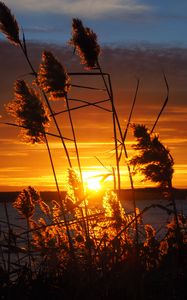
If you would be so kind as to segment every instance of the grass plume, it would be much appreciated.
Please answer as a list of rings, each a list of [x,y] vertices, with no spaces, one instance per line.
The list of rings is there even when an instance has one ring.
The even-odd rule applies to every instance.
[[[13,14],[12,14],[10,9],[6,6],[4,2],[0,1],[0,30],[7,38],[10,42],[16,45],[18,45],[20,44],[19,33],[19,27],[17,22]]]
[[[14,91],[15,99],[5,106],[9,114],[16,118],[16,121],[18,125],[25,127],[26,128],[22,128],[22,135],[25,141],[33,143],[40,143],[44,141],[44,134],[45,130],[49,125],[50,118],[47,109],[41,100],[39,95],[22,80],[17,80],[14,87]]]
[[[87,69],[92,69],[97,67],[98,56],[99,56],[101,50],[99,45],[97,41],[97,35],[89,28],[84,26],[81,20],[79,19],[74,18],[72,22],[72,37],[69,43],[71,45],[74,47],[78,54],[81,59],[81,63],[85,65]]]
[[[70,89],[70,78],[64,68],[61,64],[54,56],[51,52],[47,51],[43,51],[42,58],[42,62],[41,62],[39,70],[37,79],[39,83],[42,88],[46,93],[50,93],[50,98],[51,100],[55,100],[59,98],[64,98]]]

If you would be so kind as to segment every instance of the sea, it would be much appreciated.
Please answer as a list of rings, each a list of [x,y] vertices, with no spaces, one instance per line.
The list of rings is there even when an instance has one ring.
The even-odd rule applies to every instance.
[[[139,213],[143,211],[142,218],[142,225],[146,224],[150,224],[157,230],[158,234],[163,234],[163,230],[165,230],[166,226],[173,218],[172,207],[168,200],[157,198],[149,197],[150,193],[146,194],[144,190],[144,193],[138,194],[136,202],[136,206],[139,210]],[[13,206],[13,201],[18,194],[17,192],[13,193],[0,193],[0,231],[7,231],[7,217],[11,226],[16,227],[20,230],[26,228],[26,222],[17,211]],[[183,199],[176,199],[176,204],[178,212],[187,220],[187,197],[183,195]],[[133,201],[127,197],[121,201],[125,214],[129,214],[133,213]],[[42,198],[47,202],[53,199],[57,199],[56,192],[43,192]],[[41,216],[37,210],[33,218],[38,218]],[[99,206],[97,201],[96,205]]]

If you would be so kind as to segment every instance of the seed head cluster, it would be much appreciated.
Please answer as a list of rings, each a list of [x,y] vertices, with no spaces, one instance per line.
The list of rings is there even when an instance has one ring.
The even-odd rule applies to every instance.
[[[84,27],[81,20],[77,19],[73,19],[72,26],[72,38],[69,43],[74,47],[78,54],[81,59],[81,63],[85,65],[87,69],[92,69],[97,67],[98,55],[99,57],[100,51],[100,47],[97,41],[97,36],[90,28],[86,27]]]
[[[20,43],[19,34],[19,27],[17,22],[14,16],[11,12],[9,8],[3,3],[5,2],[0,1],[0,30],[7,38],[10,42],[16,45],[17,45]]]
[[[49,116],[46,108],[41,100],[39,96],[34,89],[28,87],[24,80],[17,80],[14,87],[15,99],[6,106],[7,112],[16,118],[16,123],[23,128],[21,132],[25,142],[29,142],[33,144],[36,143],[40,143],[44,141],[45,129],[49,124]]]
[[[23,190],[18,196],[14,202],[13,204],[14,208],[16,208],[20,214],[24,216],[27,220],[28,219],[34,214],[36,201],[40,200],[40,196],[38,192],[33,188],[29,186],[28,188]]]
[[[61,64],[54,56],[51,52],[47,51],[43,51],[42,58],[42,62],[41,62],[38,74],[38,81],[43,90],[47,93],[50,93],[51,98],[49,99],[54,100],[55,100],[59,98],[64,98],[65,96],[68,92],[70,88],[70,78],[64,68]]]

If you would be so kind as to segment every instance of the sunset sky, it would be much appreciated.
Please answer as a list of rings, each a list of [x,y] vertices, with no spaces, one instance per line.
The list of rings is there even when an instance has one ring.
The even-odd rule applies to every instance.
[[[43,49],[50,50],[62,63],[66,67],[68,72],[83,71],[78,57],[73,54],[73,49],[66,45],[71,36],[71,23],[72,17],[77,17],[82,19],[85,25],[90,27],[97,33],[99,42],[103,46],[100,61],[104,71],[111,73],[116,107],[124,130],[131,106],[136,86],[136,79],[140,78],[140,86],[136,106],[132,118],[132,123],[142,123],[151,128],[158,113],[166,97],[166,88],[161,70],[165,72],[170,88],[169,102],[155,130],[160,136],[161,141],[170,149],[175,162],[175,171],[173,183],[175,187],[187,187],[187,157],[186,153],[187,145],[187,46],[187,0],[181,0],[156,0],[110,0],[106,1],[66,0],[41,1],[31,0],[8,0],[4,3],[9,7],[24,30],[28,44],[29,54],[32,62],[37,70],[41,59],[41,53]],[[54,189],[54,183],[45,145],[27,145],[20,141],[18,129],[4,125],[0,125],[0,191],[17,190],[29,185],[35,186],[41,190]],[[73,112],[82,168],[85,174],[92,175],[110,173],[114,163],[114,150],[111,113],[91,107]],[[13,85],[16,79],[23,79],[31,83],[30,70],[21,53],[19,48],[7,42],[4,36],[0,33],[0,113],[2,122],[14,121],[5,111],[4,105],[13,99]],[[64,186],[68,167],[64,152],[59,141],[51,137],[50,143],[59,181],[63,190]],[[91,101],[105,99],[107,95],[103,92],[72,89],[69,96]],[[88,85],[103,88],[101,78],[94,79],[73,77],[71,83]],[[66,115],[59,115],[58,120],[61,126],[64,136],[71,137]],[[129,182],[124,158],[122,158],[121,169],[123,182],[122,187],[129,188]],[[131,145],[135,142],[130,131],[127,138],[128,155],[133,153]],[[53,103],[54,111],[65,110],[65,105],[61,100],[57,103]],[[75,167],[77,166],[72,143],[67,143]],[[135,179],[136,186],[146,186],[140,183],[140,178]],[[105,108],[110,109],[110,104],[102,104]],[[56,132],[53,124],[49,132]],[[102,166],[99,162],[100,160],[106,168]]]

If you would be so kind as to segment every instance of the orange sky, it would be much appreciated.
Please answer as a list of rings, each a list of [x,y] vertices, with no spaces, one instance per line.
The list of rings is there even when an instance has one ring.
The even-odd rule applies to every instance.
[[[137,123],[142,123],[151,128],[166,95],[166,90],[162,76],[161,69],[165,71],[170,87],[169,103],[155,130],[160,134],[161,141],[170,148],[175,161],[174,187],[187,187],[187,158],[186,154],[187,138],[186,128],[187,114],[186,98],[187,94],[187,89],[186,85],[187,75],[186,67],[187,63],[187,55],[184,49],[157,49],[145,51],[137,48],[129,49],[115,49],[105,48],[101,57],[101,61],[104,71],[111,72],[116,106],[124,130],[135,91],[137,77],[141,79],[139,92],[132,122]],[[29,185],[35,186],[41,190],[54,189],[54,183],[45,145],[27,145],[21,142],[18,136],[19,129],[1,125],[0,130],[0,191],[11,190],[17,190]],[[111,113],[88,107],[78,111],[74,111],[73,115],[80,154],[81,164],[84,172],[92,171],[94,174],[110,172],[114,164],[114,151]],[[13,83],[17,79],[31,80],[30,71],[18,48],[1,41],[0,46],[0,63],[1,67],[0,78],[0,105],[1,121],[13,121],[6,113],[4,107],[13,97]],[[43,48],[50,49],[67,68],[69,72],[81,70],[78,59],[72,55],[72,50],[58,46],[29,44],[31,59],[37,70]],[[68,167],[64,152],[59,142],[54,138],[50,138],[50,143],[59,182],[63,190],[66,183],[67,167]],[[69,96],[91,101],[106,99],[106,95],[102,92],[79,90],[73,88]],[[98,79],[73,78],[72,83],[102,87],[102,81]],[[65,116],[59,115],[58,120],[61,125],[63,136],[72,137]],[[129,182],[124,158],[122,158],[121,166],[122,180],[122,188],[129,188]],[[74,166],[77,166],[74,149],[72,143],[67,143]],[[134,141],[130,132],[127,138],[128,154],[132,154],[131,145]],[[54,110],[58,111],[65,108],[64,103],[60,101],[53,104]],[[144,187],[138,178],[135,185]],[[99,163],[96,157],[100,160],[107,170]],[[110,109],[109,103],[102,106]],[[56,132],[52,125],[50,132]]]

